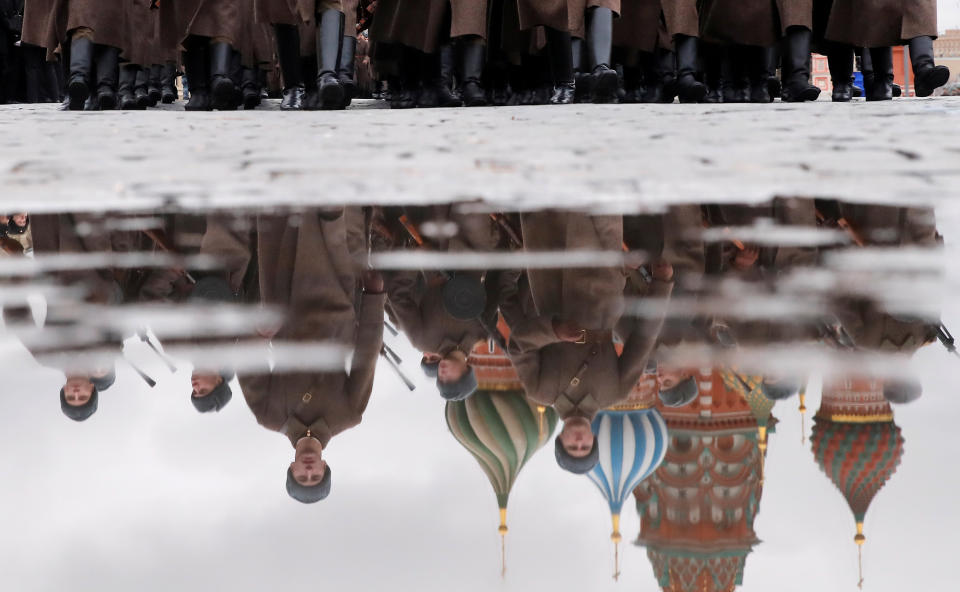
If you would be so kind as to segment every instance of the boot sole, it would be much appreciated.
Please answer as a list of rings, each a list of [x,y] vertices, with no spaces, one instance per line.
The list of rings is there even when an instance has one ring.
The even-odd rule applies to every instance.
[[[916,96],[921,97],[927,97],[931,95],[935,89],[945,85],[949,81],[950,73],[948,69],[941,69],[935,66],[923,81],[918,80],[918,84],[915,87]]]
[[[116,109],[117,103],[116,97],[111,94],[100,94],[98,97],[98,101],[100,106],[100,110],[112,110]]]
[[[322,110],[339,110],[344,108],[344,99],[345,97],[342,85],[336,84],[330,84],[320,89],[320,105]]]
[[[213,83],[212,88],[212,103],[214,109],[223,110],[235,110],[234,101],[234,86],[231,80],[221,78]]]
[[[84,110],[84,105],[90,95],[88,86],[82,82],[71,82],[68,88],[68,93],[70,100],[69,110],[76,111]]]
[[[614,71],[605,72],[601,75],[593,80],[592,101],[595,103],[604,103],[612,101],[619,83],[617,73]]]

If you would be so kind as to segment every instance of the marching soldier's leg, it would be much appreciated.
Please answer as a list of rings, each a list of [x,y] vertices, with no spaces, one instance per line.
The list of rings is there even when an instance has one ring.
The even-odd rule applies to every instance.
[[[274,28],[278,59],[283,79],[282,99],[280,108],[285,111],[301,109],[304,91],[300,50],[300,33],[297,25],[277,24]]]
[[[214,109],[223,110],[230,110],[235,109],[235,85],[231,77],[231,66],[233,55],[233,49],[229,41],[223,38],[212,38],[209,44],[209,64],[211,101]]]
[[[70,101],[69,110],[82,110],[86,101],[90,96],[91,72],[93,68],[94,52],[94,46],[91,29],[79,28],[72,33],[70,40],[69,77],[67,88]]]
[[[893,84],[894,76],[893,72],[892,47],[876,47],[869,49],[873,70],[873,83],[870,90],[867,91],[867,101],[877,101],[892,100],[893,96]]]
[[[185,110],[192,111],[207,111],[212,110],[209,84],[210,78],[210,67],[209,46],[207,38],[190,37],[185,44],[186,50],[184,57],[185,71],[189,86],[190,98],[185,106]]]
[[[812,31],[806,27],[798,26],[793,26],[788,28],[783,40],[783,83],[782,100],[789,102],[815,101],[821,92],[819,88],[809,83],[810,72],[811,46]]]
[[[613,23],[614,13],[610,8],[598,6],[589,9],[587,13],[587,33],[593,89],[593,102],[598,103],[605,103],[613,100],[618,86],[618,76],[616,71],[611,68],[611,55],[613,32]]]
[[[831,98],[833,102],[849,102],[853,97],[852,82],[854,55],[854,48],[846,44],[831,42],[823,42],[828,44],[828,60],[833,89]]]
[[[119,79],[119,95],[118,99],[120,109],[125,110],[136,110],[141,109],[137,103],[135,95],[135,88],[137,73],[139,67],[135,65],[125,65],[120,68]]]
[[[699,38],[678,34],[674,38],[677,68],[676,92],[681,103],[696,103],[703,100],[707,92],[706,86],[696,80],[695,75],[697,69],[698,47]]]
[[[573,102],[575,93],[575,87],[573,71],[571,41],[570,31],[554,29],[546,26],[547,47],[550,63],[550,68],[553,78],[554,91],[550,99],[551,104],[569,104]]]
[[[138,67],[136,71],[134,89],[134,94],[138,109],[144,109],[149,105],[148,84],[148,75],[146,70],[142,67]]]
[[[462,77],[461,86],[461,96],[464,106],[470,107],[483,106],[487,105],[486,93],[482,85],[482,79],[486,55],[486,47],[482,38],[471,36],[462,37],[461,46],[462,55],[461,72]]]
[[[161,82],[163,66],[159,64],[151,64],[149,67],[148,90],[149,102],[148,106],[155,107],[160,101],[162,97]]]
[[[926,97],[931,95],[935,89],[944,85],[949,81],[950,71],[946,66],[935,65],[933,55],[933,39],[929,36],[918,36],[909,40],[909,51],[915,83],[915,92],[917,97]]]
[[[317,17],[318,22],[316,39],[317,55],[317,85],[320,102],[320,108],[326,110],[344,108],[344,90],[337,76],[344,23],[344,14],[338,10],[331,8],[326,8]]]
[[[161,82],[161,101],[165,104],[170,104],[177,100],[178,93],[175,85],[176,71],[176,64],[172,61],[166,61],[163,66]]]

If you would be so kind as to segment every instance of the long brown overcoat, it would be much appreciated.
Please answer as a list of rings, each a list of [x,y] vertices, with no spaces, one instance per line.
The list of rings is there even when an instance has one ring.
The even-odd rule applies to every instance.
[[[162,54],[158,36],[158,27],[159,15],[157,10],[150,10],[151,0],[130,0],[125,6],[127,14],[126,19],[128,44],[123,49],[123,58],[130,63],[142,66],[146,66],[164,61],[154,58]]]
[[[446,21],[446,12],[449,7],[451,14],[449,35],[453,38],[470,35],[487,38],[487,0],[392,0],[378,4],[371,33],[371,40],[382,43],[389,42],[400,43],[427,53],[436,52]]]
[[[621,4],[620,18],[614,21],[613,40],[613,46],[649,52],[653,52],[656,48],[659,35],[661,6],[660,0],[623,0]]]
[[[795,26],[800,26],[808,29],[813,30],[813,22],[814,0],[776,0],[776,4],[781,34],[785,34],[788,27]]]
[[[24,5],[24,13],[21,37],[23,43],[46,48],[52,52],[56,47],[47,47],[50,40],[49,30],[51,25],[51,17],[55,0],[27,0]]]
[[[569,30],[569,0],[517,0],[520,29],[525,31],[538,26],[544,26],[563,31]]]
[[[161,15],[160,36],[163,43],[177,45],[189,36],[195,36],[226,39],[230,44],[236,44],[242,33],[242,25],[239,0],[179,0],[175,2],[161,2]]]
[[[780,36],[780,29],[774,4],[769,0],[703,0],[700,6],[700,35],[706,42],[747,45],[765,47],[773,45]]]
[[[359,276],[363,268],[361,257],[364,252],[362,229],[363,214],[356,208],[348,208],[344,216],[332,221],[323,220],[313,212],[304,213],[295,228],[286,216],[263,216],[257,221],[261,300],[286,310],[287,319],[273,338],[286,341],[333,341],[353,348],[350,369],[346,371],[241,374],[239,380],[247,402],[260,424],[269,429],[285,433],[293,443],[309,429],[326,446],[332,436],[358,424],[369,400],[382,340],[385,294],[360,293]]]
[[[48,38],[44,46],[50,48],[66,41],[69,33],[78,28],[85,27],[93,30],[93,41],[98,44],[124,49],[128,45],[126,18],[127,8],[125,0],[55,0],[51,9],[51,19],[47,34]]]
[[[638,327],[624,335],[624,352],[618,357],[611,335],[620,322],[624,307],[625,274],[621,267],[595,266],[588,268],[529,269],[526,274],[528,290],[517,290],[519,304],[507,307],[506,318],[511,330],[508,352],[530,398],[542,404],[556,407],[561,416],[581,415],[591,417],[596,411],[624,399],[642,374],[662,325],[662,317],[648,321],[637,322]],[[623,235],[622,217],[617,216],[593,216],[570,212],[545,211],[521,214],[525,251],[587,250],[621,253]],[[558,339],[553,325],[556,320],[599,334],[609,330],[611,336],[579,344]],[[653,296],[667,298],[673,285],[656,282]]]
[[[856,47],[882,47],[899,45],[912,38],[919,36],[937,36],[937,0],[833,0],[825,35],[827,39],[852,45]]]
[[[699,37],[700,26],[697,0],[661,0],[662,8],[668,35],[672,37],[679,34],[694,37]]]

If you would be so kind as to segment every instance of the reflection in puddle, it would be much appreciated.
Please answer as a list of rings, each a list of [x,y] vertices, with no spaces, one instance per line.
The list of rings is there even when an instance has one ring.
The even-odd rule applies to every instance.
[[[18,214],[1,217],[0,299],[4,320],[2,360],[26,360],[16,377],[44,407],[58,389],[62,414],[95,433],[120,406],[120,398],[174,396],[202,414],[209,439],[223,426],[242,431],[254,420],[290,446],[270,464],[248,464],[247,471],[269,481],[267,490],[281,497],[280,474],[291,499],[310,504],[339,496],[333,473],[348,482],[368,468],[340,461],[338,440],[365,451],[347,435],[383,398],[406,397],[444,403],[448,430],[479,466],[500,509],[455,501],[457,512],[489,516],[490,532],[499,534],[501,570],[525,560],[509,552],[507,510],[511,492],[542,486],[521,476],[537,457],[554,458],[550,488],[589,478],[600,492],[581,504],[605,508],[611,519],[610,539],[590,539],[588,545],[609,545],[611,574],[617,579],[639,564],[624,538],[645,549],[655,583],[665,590],[731,590],[744,584],[747,557],[761,545],[757,528],[763,489],[771,484],[777,425],[796,408],[816,464],[847,501],[858,554],[864,551],[868,507],[902,462],[904,442],[891,406],[915,402],[924,392],[914,353],[937,341],[955,353],[953,337],[941,321],[940,304],[947,287],[940,237],[932,209],[780,197],[761,205],[689,204],[643,214],[599,215],[560,210],[491,213],[455,206],[369,207],[158,215]],[[445,467],[469,463],[465,455],[410,450],[411,462],[437,468],[430,486],[460,491],[465,484],[444,481]],[[404,418],[375,446],[404,448],[404,432],[426,425]],[[250,413],[234,424],[215,421],[241,399]],[[805,416],[808,394],[821,396],[809,433]],[[366,524],[372,537],[389,537],[390,524]],[[640,521],[636,540],[625,524],[634,506]],[[548,517],[577,529],[575,513]],[[177,467],[156,467],[157,476],[177,475]],[[877,546],[896,546],[899,541],[870,539]],[[42,422],[61,434],[52,416]],[[877,580],[887,568],[874,562]],[[469,569],[486,570],[484,559]]]

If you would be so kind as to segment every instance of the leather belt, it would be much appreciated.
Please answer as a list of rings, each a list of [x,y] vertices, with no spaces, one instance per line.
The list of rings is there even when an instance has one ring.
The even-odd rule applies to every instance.
[[[591,330],[581,329],[581,337],[574,343],[581,344],[590,344],[611,343],[613,337],[612,330]]]

